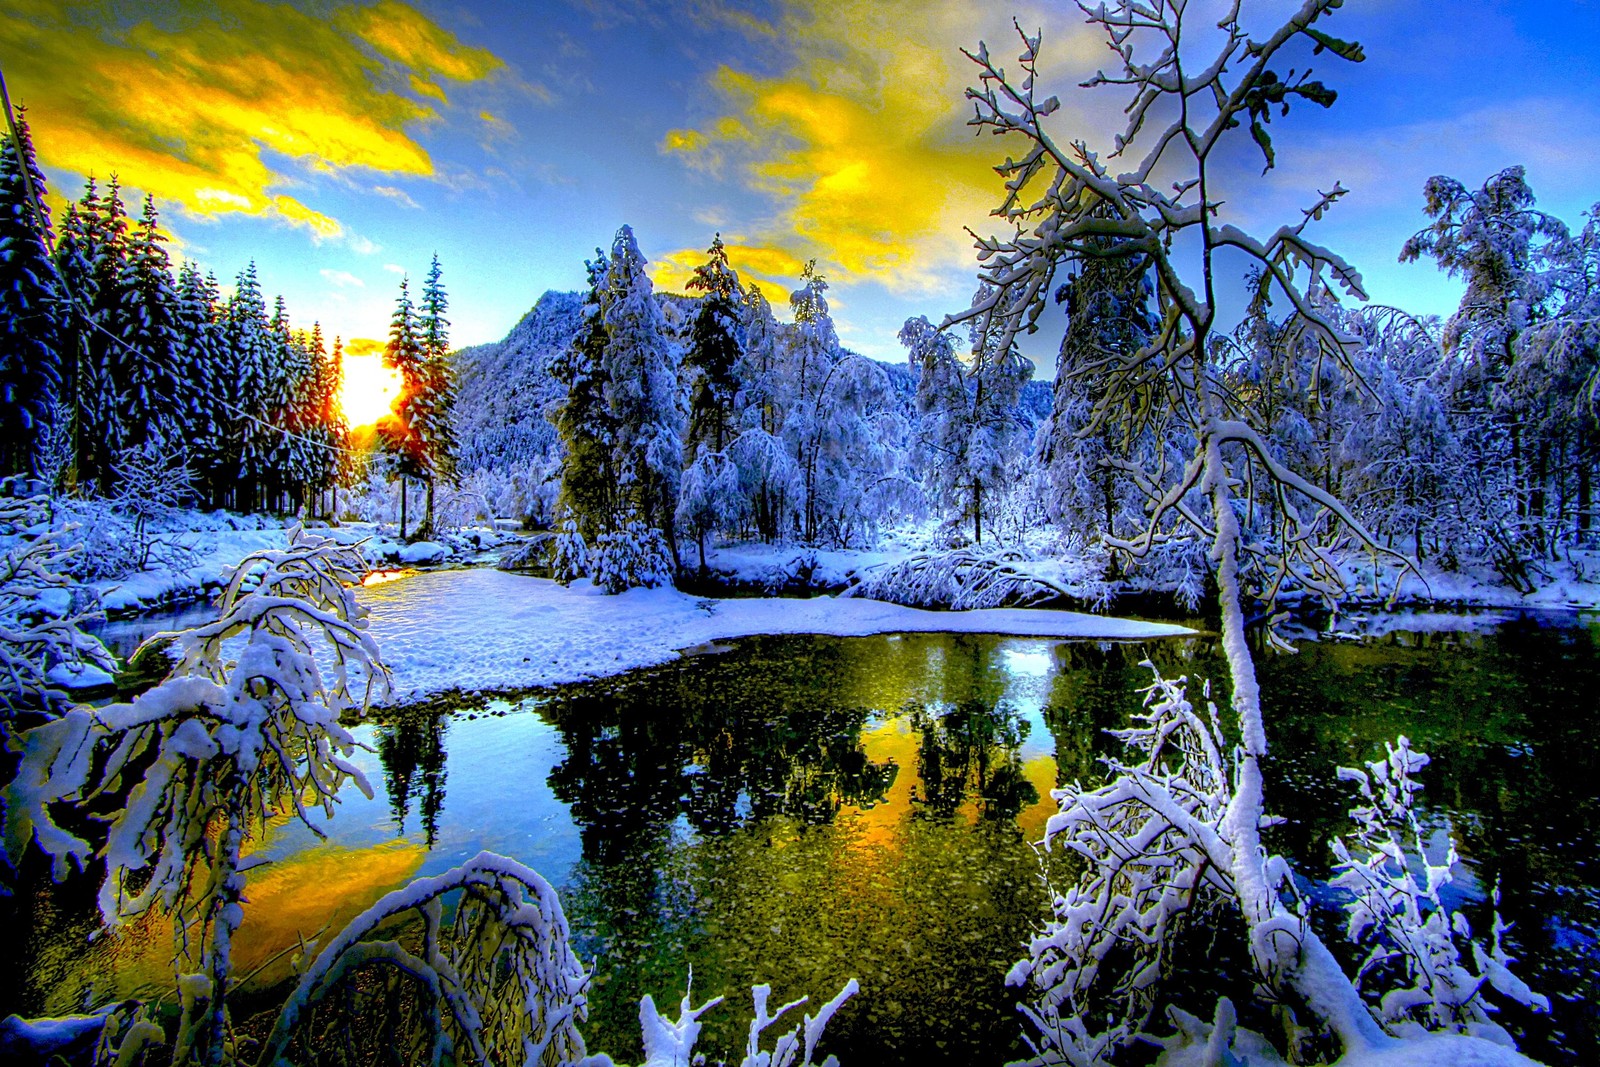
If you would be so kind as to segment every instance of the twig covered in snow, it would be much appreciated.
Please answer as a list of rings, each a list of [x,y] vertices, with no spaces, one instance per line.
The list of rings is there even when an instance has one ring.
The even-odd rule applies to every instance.
[[[355,1025],[334,993],[355,988],[360,974],[386,968],[407,978],[421,1004],[421,1018],[404,1030],[382,1035],[389,1048],[407,1062],[560,1065],[584,1058],[585,1048],[579,1025],[587,1016],[586,991],[589,977],[569,944],[567,923],[556,892],[543,877],[516,861],[483,851],[467,862],[440,875],[416,880],[388,894],[355,918],[316,955],[284,1005],[258,1059],[266,1067],[282,1062],[301,1041],[301,1060],[325,1030]],[[421,918],[422,940],[414,950],[381,933],[405,917]],[[459,894],[448,921],[445,917],[446,900]]]
[[[25,711],[55,713],[67,707],[68,699],[59,682],[64,673],[77,673],[87,666],[110,672],[115,665],[101,642],[81,629],[95,614],[83,609],[83,587],[66,572],[78,549],[62,542],[71,531],[48,527],[49,508],[46,498],[0,498],[0,533],[8,533],[10,542],[0,554],[0,718],[8,720]]]
[[[1357,985],[1375,995],[1379,1020],[1393,1033],[1404,1035],[1424,1031],[1456,1031],[1514,1046],[1508,1034],[1489,1017],[1496,1008],[1483,997],[1485,984],[1512,1001],[1546,1012],[1550,1002],[1513,975],[1500,937],[1505,929],[1496,911],[1490,949],[1473,939],[1465,917],[1442,904],[1439,890],[1451,882],[1458,857],[1451,839],[1436,862],[1431,858],[1413,802],[1421,787],[1412,776],[1430,761],[1403,736],[1387,747],[1387,758],[1367,763],[1365,769],[1340,768],[1339,777],[1356,785],[1363,803],[1349,812],[1355,828],[1351,840],[1337,839],[1331,844],[1338,860],[1332,885],[1349,892],[1347,933],[1352,942],[1371,944],[1356,977]],[[1461,957],[1459,943],[1469,943],[1476,972],[1469,970]]]
[[[357,741],[339,719],[387,690],[389,680],[352,589],[366,570],[361,550],[295,531],[286,550],[258,552],[242,561],[220,601],[221,617],[214,623],[172,636],[181,655],[170,677],[134,700],[100,709],[79,707],[22,735],[18,775],[4,790],[4,845],[14,863],[33,842],[52,858],[56,878],[99,857],[107,866],[99,903],[106,920],[116,922],[158,906],[174,915],[175,961],[196,970],[180,978],[185,1010],[173,1054],[174,1062],[222,1063],[228,1047],[226,1000],[231,973],[231,939],[243,919],[241,849],[254,826],[288,810],[311,826],[308,802],[331,816],[340,787],[349,779],[370,796],[364,776],[349,760]],[[98,847],[57,819],[56,804],[86,804],[106,795],[126,797],[109,817],[106,840]],[[359,669],[365,685],[359,700],[351,692],[351,667]],[[325,679],[318,651],[333,667]]]

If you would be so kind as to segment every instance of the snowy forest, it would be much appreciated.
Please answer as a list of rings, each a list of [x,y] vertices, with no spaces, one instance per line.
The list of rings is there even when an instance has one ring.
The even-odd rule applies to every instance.
[[[1448,318],[1373,303],[1357,268],[1316,234],[1351,194],[1328,173],[1295,214],[1262,228],[1215,188],[1241,151],[1266,175],[1295,148],[1296,120],[1361,75],[1364,46],[1335,35],[1341,0],[1308,0],[1276,25],[1236,4],[1206,19],[1178,0],[1079,5],[1114,63],[1074,92],[1120,96],[1127,125],[1102,145],[1060,125],[1043,30],[970,45],[969,126],[995,143],[995,209],[977,245],[971,301],[905,319],[897,364],[852,352],[835,327],[826,262],[808,261],[782,307],[738,271],[717,229],[680,293],[660,288],[629,224],[584,263],[582,289],[544,292],[502,342],[453,349],[445,262],[400,281],[381,356],[399,389],[383,418],[354,426],[345,406],[345,339],[301,326],[251,262],[228,285],[172,254],[154,196],[133,216],[114,172],[60,201],[35,153],[53,131],[9,103],[0,167],[0,911],[19,934],[0,996],[0,1057],[81,1064],[477,1064],[1012,1062],[1046,1065],[1579,1064],[1600,1049],[1595,950],[1600,931],[1591,730],[1600,419],[1600,204],[1578,219],[1544,213],[1524,167],[1429,178],[1393,256],[1437,268],[1465,290]],[[481,785],[536,751],[549,772]],[[1560,660],[1508,650],[1537,626]],[[832,907],[858,924],[821,943]],[[1552,872],[1540,836],[1574,851]]]

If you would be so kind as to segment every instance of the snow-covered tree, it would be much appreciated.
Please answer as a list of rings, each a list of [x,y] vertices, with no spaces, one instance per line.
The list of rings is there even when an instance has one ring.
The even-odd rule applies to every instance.
[[[683,358],[684,375],[689,379],[690,403],[685,450],[692,464],[702,448],[721,453],[729,440],[738,385],[736,374],[742,352],[742,324],[739,312],[745,293],[736,272],[730,266],[719,233],[708,251],[709,260],[696,268],[686,287],[703,295],[694,317],[690,345]]]
[[[400,415],[408,424],[422,450],[427,499],[424,531],[431,530],[434,524],[434,499],[437,482],[454,480],[457,447],[452,415],[455,395],[454,373],[449,360],[447,298],[442,282],[442,270],[435,254],[424,284],[417,326],[420,351],[419,375],[414,387],[408,382],[400,406]]]
[[[1338,521],[1371,548],[1377,544],[1340,502],[1283,464],[1226,388],[1217,363],[1217,259],[1225,255],[1252,260],[1302,332],[1331,363],[1349,369],[1358,342],[1326,317],[1311,295],[1330,283],[1363,298],[1358,273],[1305,233],[1345,192],[1338,184],[1317,199],[1299,220],[1259,240],[1231,221],[1213,192],[1218,169],[1246,127],[1270,169],[1276,159],[1267,121],[1299,100],[1329,107],[1335,94],[1290,57],[1300,47],[1356,61],[1361,48],[1318,27],[1340,0],[1308,0],[1266,34],[1246,31],[1238,4],[1211,31],[1181,1],[1121,2],[1079,7],[1106,38],[1121,64],[1088,84],[1130,87],[1129,125],[1104,157],[1082,142],[1063,146],[1049,128],[1060,101],[1039,91],[1040,36],[1021,34],[1020,79],[1005,75],[983,44],[971,55],[981,83],[968,91],[978,127],[1021,139],[1026,149],[996,169],[1008,181],[1000,215],[1013,235],[978,241],[990,295],[961,315],[1002,346],[1036,322],[1058,269],[1082,257],[1147,257],[1155,287],[1156,328],[1138,350],[1105,362],[1095,417],[1154,410],[1186,427],[1195,445],[1182,466],[1112,459],[1148,500],[1144,531],[1106,542],[1136,558],[1147,556],[1166,538],[1169,519],[1182,522],[1210,542],[1239,744],[1224,758],[1220,729],[1161,684],[1151,715],[1131,739],[1149,755],[1145,763],[1114,764],[1114,777],[1101,791],[1066,790],[1052,828],[1085,846],[1086,874],[1055,902],[1056,918],[1012,977],[1034,983],[1040,1062],[1101,1063],[1145,1025],[1177,906],[1194,897],[1224,901],[1242,917],[1257,978],[1278,1005],[1291,1042],[1307,1031],[1336,1041],[1346,1064],[1452,1046],[1492,1062],[1514,1062],[1502,1047],[1466,1037],[1427,1037],[1405,1047],[1383,1026],[1295,902],[1292,873],[1261,841],[1267,819],[1261,763],[1268,752],[1263,707],[1245,628],[1244,598],[1252,593],[1270,606],[1285,579],[1330,599],[1342,592],[1342,578],[1327,556],[1325,530]],[[1265,1038],[1239,1028],[1232,1004],[1222,999],[1210,1027],[1190,1017],[1169,1042],[1168,1058],[1282,1060]],[[1246,538],[1244,524],[1254,501],[1272,504],[1276,521]],[[1040,951],[1058,934],[1068,939],[1053,958]],[[1110,950],[1121,943],[1133,949],[1119,960]]]
[[[38,474],[37,452],[54,416],[70,413],[70,395],[63,395],[61,372],[64,316],[70,312],[56,267],[50,256],[51,229],[44,198],[48,190],[36,160],[25,112],[16,117],[14,135],[8,130],[0,147],[0,475],[24,472]]]
[[[124,429],[121,448],[136,449],[151,435],[188,439],[193,429],[189,378],[183,359],[182,341],[174,320],[177,301],[168,258],[162,246],[166,239],[160,232],[153,198],[146,196],[142,216],[128,238],[127,253],[116,287],[118,302],[110,327],[124,344],[120,421]]]
[[[618,427],[607,400],[609,374],[604,356],[609,334],[605,320],[606,284],[610,261],[597,248],[595,260],[585,262],[590,283],[578,335],[552,363],[551,374],[566,387],[566,399],[552,410],[551,417],[565,447],[558,507],[587,544],[613,529],[620,513],[615,451]]]
[[[605,394],[615,427],[614,460],[621,497],[646,524],[663,533],[675,559],[674,521],[681,475],[684,420],[677,404],[678,355],[668,338],[664,319],[631,228],[623,225],[615,237],[606,274],[603,313],[606,337],[603,359],[607,378]]]
[[[956,356],[952,339],[932,326],[924,317],[909,318],[898,335],[918,373],[916,400],[919,423],[913,448],[923,469],[926,486],[939,507],[957,509],[957,519],[971,516],[974,543],[982,544],[986,508],[991,513],[1014,479],[1023,449],[1022,425],[1015,412],[1022,385],[1032,374],[1032,364],[1021,357],[1013,344],[1004,352],[993,351],[982,337],[978,337],[968,365]]]
[[[1425,212],[1433,222],[1404,243],[1400,260],[1434,259],[1448,274],[1461,278],[1467,286],[1459,310],[1447,322],[1443,338],[1446,360],[1442,368],[1451,402],[1459,416],[1480,423],[1468,439],[1475,452],[1475,464],[1513,501],[1514,515],[1505,524],[1489,520],[1485,528],[1489,536],[1513,556],[1544,548],[1542,483],[1548,472],[1550,456],[1544,442],[1534,437],[1534,410],[1548,385],[1529,366],[1537,347],[1528,344],[1528,332],[1547,316],[1556,278],[1546,252],[1567,242],[1566,226],[1537,208],[1522,167],[1511,167],[1491,177],[1479,190],[1471,190],[1455,179],[1437,175],[1424,185]]]
[[[399,533],[403,539],[407,533],[407,488],[410,480],[425,477],[427,470],[427,444],[421,437],[419,420],[415,417],[427,399],[413,404],[410,399],[413,392],[425,389],[427,376],[415,307],[409,293],[409,281],[403,277],[391,322],[389,338],[383,356],[385,366],[395,369],[401,374],[403,397],[395,414],[379,421],[378,431],[386,449],[396,458],[395,474],[400,494]]]

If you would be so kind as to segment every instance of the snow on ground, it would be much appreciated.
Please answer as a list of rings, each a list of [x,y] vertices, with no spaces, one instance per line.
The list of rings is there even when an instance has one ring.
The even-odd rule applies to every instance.
[[[1066,638],[1142,639],[1190,634],[1184,627],[1052,610],[1002,609],[961,612],[931,612],[862,599],[699,599],[672,589],[637,589],[610,597],[583,581],[566,588],[552,581],[482,568],[462,571],[422,573],[362,590],[361,600],[371,608],[371,631],[395,676],[394,704],[448,691],[484,691],[580,681],[670,661],[684,650],[726,639],[763,634],[817,634],[841,636],[944,631]]]
[[[223,586],[232,567],[252,552],[286,547],[289,521],[271,517],[187,511],[170,520],[171,531],[160,534],[184,550],[176,555],[182,562],[175,566],[157,566],[118,579],[103,579],[88,583],[99,595],[101,608],[111,617],[124,617],[207,598]],[[394,527],[352,521],[335,527],[314,526],[315,533],[345,544],[365,541],[364,552],[375,567],[388,563],[423,565],[477,562],[480,554],[518,539],[513,535],[489,528],[469,528],[439,533],[436,540],[405,544],[393,537]]]

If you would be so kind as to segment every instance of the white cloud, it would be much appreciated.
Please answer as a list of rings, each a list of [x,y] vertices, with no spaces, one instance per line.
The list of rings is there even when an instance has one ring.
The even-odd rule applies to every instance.
[[[322,277],[335,286],[345,287],[364,288],[366,284],[360,278],[346,271],[325,268],[318,271]]]

